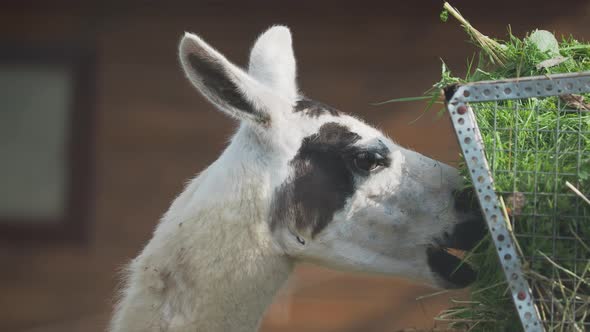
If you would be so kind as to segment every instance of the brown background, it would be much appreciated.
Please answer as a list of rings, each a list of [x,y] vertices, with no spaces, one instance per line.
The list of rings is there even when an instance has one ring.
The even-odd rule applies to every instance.
[[[158,220],[185,181],[214,160],[223,148],[235,124],[204,102],[184,78],[177,62],[177,43],[184,30],[198,33],[238,64],[245,65],[249,48],[256,36],[271,24],[288,24],[293,31],[300,86],[307,95],[364,118],[382,129],[401,144],[443,161],[454,162],[458,154],[448,121],[435,119],[434,112],[411,124],[420,114],[422,104],[396,104],[374,107],[370,103],[391,98],[419,95],[439,79],[441,57],[460,73],[473,50],[455,21],[444,24],[439,21],[440,1],[266,1],[98,1],[3,1],[0,5],[0,43],[66,43],[90,46],[96,50],[94,140],[91,146],[94,174],[87,174],[93,183],[86,241],[77,244],[40,241],[29,243],[14,241],[0,243],[0,331],[103,331],[109,317],[117,281],[117,273],[145,244]],[[263,331],[394,331],[401,328],[434,326],[432,317],[448,304],[449,294],[418,301],[417,297],[433,290],[398,279],[339,273],[302,265],[268,313]],[[509,23],[517,36],[537,27],[575,35],[580,39],[590,40],[590,5],[587,1],[456,1],[455,5],[484,33],[503,38]]]

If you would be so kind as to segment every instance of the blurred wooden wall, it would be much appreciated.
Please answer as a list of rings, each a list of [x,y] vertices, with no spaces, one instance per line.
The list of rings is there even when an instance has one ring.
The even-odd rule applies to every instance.
[[[309,96],[361,117],[381,128],[399,143],[446,162],[455,162],[458,155],[448,121],[428,114],[413,124],[408,124],[420,115],[422,104],[394,104],[377,107],[368,104],[386,99],[419,95],[439,79],[441,57],[460,73],[473,51],[456,22],[439,23],[440,2],[423,0],[405,3],[392,1],[327,1],[320,4],[310,1],[287,2],[255,1],[96,1],[37,1],[3,2],[0,6],[0,40],[39,43],[71,42],[93,45],[97,51],[96,94],[95,184],[88,242],[84,245],[0,243],[0,331],[103,331],[109,316],[118,279],[117,273],[145,244],[160,217],[186,181],[213,161],[223,148],[235,125],[203,100],[184,78],[177,62],[177,43],[185,30],[198,33],[234,61],[244,66],[251,43],[259,33],[272,24],[288,24],[293,31],[300,87]],[[416,297],[430,293],[431,289],[396,279],[346,274],[305,266],[300,268],[268,314],[264,324],[264,331],[390,331],[406,327],[432,327],[434,314],[448,304],[448,295],[416,302]],[[566,6],[555,1],[458,1],[454,4],[485,34],[503,37],[508,23],[517,35],[534,28],[545,28],[590,39],[590,8],[585,1],[572,1]]]

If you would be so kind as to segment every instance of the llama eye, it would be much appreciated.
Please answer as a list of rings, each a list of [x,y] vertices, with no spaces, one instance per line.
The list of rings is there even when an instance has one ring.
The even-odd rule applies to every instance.
[[[299,236],[296,236],[297,241],[301,244],[304,245],[305,245],[305,240]]]
[[[377,153],[362,152],[362,153],[357,154],[354,158],[353,162],[355,167],[359,170],[363,172],[370,172],[380,167],[383,163],[384,157]]]

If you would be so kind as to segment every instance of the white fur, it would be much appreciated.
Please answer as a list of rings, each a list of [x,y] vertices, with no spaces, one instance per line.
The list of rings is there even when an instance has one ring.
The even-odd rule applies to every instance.
[[[260,36],[251,49],[248,73],[259,81],[267,86],[272,87],[274,92],[283,96],[286,100],[293,101],[297,99],[296,74],[296,67],[295,58],[293,52],[291,35],[289,29],[283,26],[276,26]]]
[[[252,76],[245,72],[240,68],[230,62],[222,55],[206,43],[199,37],[193,34],[186,33],[180,44],[179,50],[180,56],[180,60],[188,79],[214,104],[220,109],[241,120],[247,119],[256,122],[266,122],[289,111],[296,99],[287,99],[296,93],[284,93],[278,94],[271,90],[275,87],[265,85],[258,81]],[[253,104],[255,108],[267,117],[263,119],[257,119],[246,113],[224,102],[222,96],[218,96],[210,91],[204,83],[203,78],[198,75],[191,67],[187,56],[191,54],[204,58],[211,59],[222,67],[226,75],[237,87],[240,92]]]
[[[352,117],[324,115],[314,118],[291,111],[298,95],[295,79],[295,63],[289,30],[285,27],[274,27],[261,35],[252,49],[248,73],[232,64],[195,34],[186,34],[180,43],[180,59],[189,80],[219,108],[242,121],[239,129],[220,158],[187,185],[161,220],[152,239],[128,268],[126,286],[111,323],[110,332],[165,331],[169,332],[202,331],[254,331],[276,292],[288,277],[297,261],[305,260],[348,270],[367,271],[409,277],[437,285],[439,281],[428,268],[424,249],[432,237],[459,222],[459,217],[447,206],[452,203],[451,190],[460,184],[456,170],[398,146],[377,130]],[[269,225],[272,198],[277,188],[292,175],[288,162],[295,156],[304,137],[315,134],[325,122],[339,122],[363,137],[356,145],[369,145],[381,140],[391,151],[392,165],[359,184],[355,193],[324,231],[313,238],[305,230],[295,234],[292,227],[278,228],[271,232]],[[205,56],[219,64],[245,97],[261,112],[268,116],[268,122],[263,122],[225,103],[222,96],[213,95],[187,61],[188,54]],[[305,239],[305,246],[298,242],[297,237]]]

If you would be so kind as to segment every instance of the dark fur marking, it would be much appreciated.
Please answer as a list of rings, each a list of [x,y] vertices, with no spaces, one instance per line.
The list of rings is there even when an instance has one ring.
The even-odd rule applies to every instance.
[[[452,193],[455,198],[455,202],[454,205],[455,209],[461,212],[471,213],[476,212],[482,213],[477,199],[476,193],[473,188],[468,188],[461,190],[456,190]]]
[[[219,99],[217,102],[221,104],[226,103],[234,108],[253,115],[262,122],[266,122],[268,117],[263,113],[257,111],[249,101],[245,99],[234,82],[231,81],[225,72],[224,68],[214,60],[194,54],[188,54],[188,60],[191,66],[199,75],[203,77],[202,84],[208,89],[212,91],[213,95]]]
[[[441,277],[448,283],[447,288],[463,288],[472,283],[475,279],[477,274],[469,265],[463,263],[462,260],[452,255],[445,250],[440,248],[431,247],[427,249],[427,261],[432,271],[436,272]]]
[[[271,229],[275,228],[279,222],[289,222],[294,220],[296,229],[300,230],[309,228],[313,237],[326,227],[333,217],[334,213],[343,208],[347,199],[354,194],[354,178],[350,165],[350,157],[355,154],[355,149],[352,145],[361,138],[358,134],[352,132],[346,127],[333,122],[324,124],[320,129],[318,133],[305,138],[297,154],[290,163],[294,169],[293,178],[285,183],[278,189],[274,199],[271,220]]]
[[[305,98],[298,100],[293,111],[298,112],[303,112],[305,115],[316,118],[324,114],[329,114],[333,116],[340,116],[340,112],[336,109],[322,103]]]
[[[456,191],[453,193],[455,200],[454,206],[457,211],[468,215],[469,216],[468,220],[458,224],[454,227],[450,234],[446,234],[442,240],[442,246],[464,250],[468,250],[474,248],[488,232],[484,219],[483,213],[477,200],[476,194],[473,188],[467,188],[460,191]]]
[[[488,232],[483,216],[476,218],[472,218],[456,225],[453,229],[450,235],[447,236],[443,244],[447,247],[462,250],[469,250],[475,247],[485,236]]]

